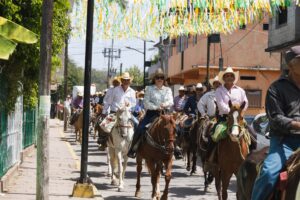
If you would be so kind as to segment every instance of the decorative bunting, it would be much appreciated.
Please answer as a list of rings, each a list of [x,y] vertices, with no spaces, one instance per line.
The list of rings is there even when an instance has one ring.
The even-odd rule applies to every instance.
[[[126,38],[130,37],[149,38],[154,38],[160,36],[166,36],[175,37],[179,35],[195,34],[230,33],[237,29],[239,26],[257,21],[261,19],[267,14],[272,15],[280,6],[284,7],[292,5],[299,5],[299,0],[126,0],[97,0],[95,4],[95,20],[96,18],[95,29],[98,37],[105,39],[114,38]],[[86,9],[87,0],[77,0],[73,13],[73,29],[83,33],[85,29]]]

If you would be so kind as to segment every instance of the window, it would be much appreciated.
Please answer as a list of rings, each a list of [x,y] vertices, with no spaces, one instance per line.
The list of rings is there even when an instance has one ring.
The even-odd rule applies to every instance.
[[[283,7],[279,7],[277,13],[277,25],[279,26],[283,25],[287,23],[287,8]]]
[[[196,45],[197,43],[197,35],[194,35],[193,38],[193,45]]]
[[[240,80],[256,80],[256,77],[254,76],[240,76]]]
[[[269,24],[265,23],[263,25],[263,30],[265,31],[269,30]]]
[[[249,108],[261,108],[262,104],[261,106],[262,96],[262,91],[260,90],[245,90],[247,98],[248,98]]]

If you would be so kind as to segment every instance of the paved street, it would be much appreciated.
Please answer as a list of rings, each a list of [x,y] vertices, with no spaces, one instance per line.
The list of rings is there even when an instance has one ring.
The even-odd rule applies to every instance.
[[[51,120],[50,139],[50,199],[70,199],[69,195],[71,194],[73,185],[79,176],[80,145],[74,141],[75,137],[71,130],[63,134],[63,123],[57,120]],[[111,200],[117,200],[136,199],[134,196],[136,180],[135,160],[131,159],[129,161],[125,179],[125,192],[118,192],[116,186],[110,185],[110,179],[107,175],[106,153],[98,150],[97,142],[90,137],[88,165],[88,174],[104,199]],[[201,167],[197,167],[197,174],[191,177],[185,169],[185,165],[183,160],[175,160],[173,168],[173,177],[170,184],[169,195],[169,200],[193,199],[198,200],[202,199],[209,200],[217,199],[214,185],[211,186],[205,194],[203,191],[203,179]],[[35,194],[35,153],[33,153],[22,165],[18,175],[10,185],[8,194],[0,195],[0,199],[20,199],[24,200],[35,199],[34,192]],[[142,181],[141,179],[142,189],[142,199],[150,199],[151,195],[151,182],[146,168],[143,168]],[[229,195],[228,199],[235,199],[235,178],[233,178],[228,191]],[[163,190],[164,184],[164,178],[161,178],[161,191]]]

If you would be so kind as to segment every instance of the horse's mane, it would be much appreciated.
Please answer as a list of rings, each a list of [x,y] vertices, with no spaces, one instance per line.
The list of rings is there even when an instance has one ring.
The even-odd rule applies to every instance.
[[[289,176],[294,176],[298,174],[299,176],[300,172],[300,148],[297,149],[287,161],[286,163],[288,174],[289,172]]]

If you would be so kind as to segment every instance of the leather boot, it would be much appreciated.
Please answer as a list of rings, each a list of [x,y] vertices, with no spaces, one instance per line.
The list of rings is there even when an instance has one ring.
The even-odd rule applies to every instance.
[[[131,142],[130,148],[127,154],[127,156],[131,158],[135,158],[136,156],[136,152],[138,148],[139,147],[141,134],[139,134],[135,132],[134,136],[133,137],[132,144]]]

